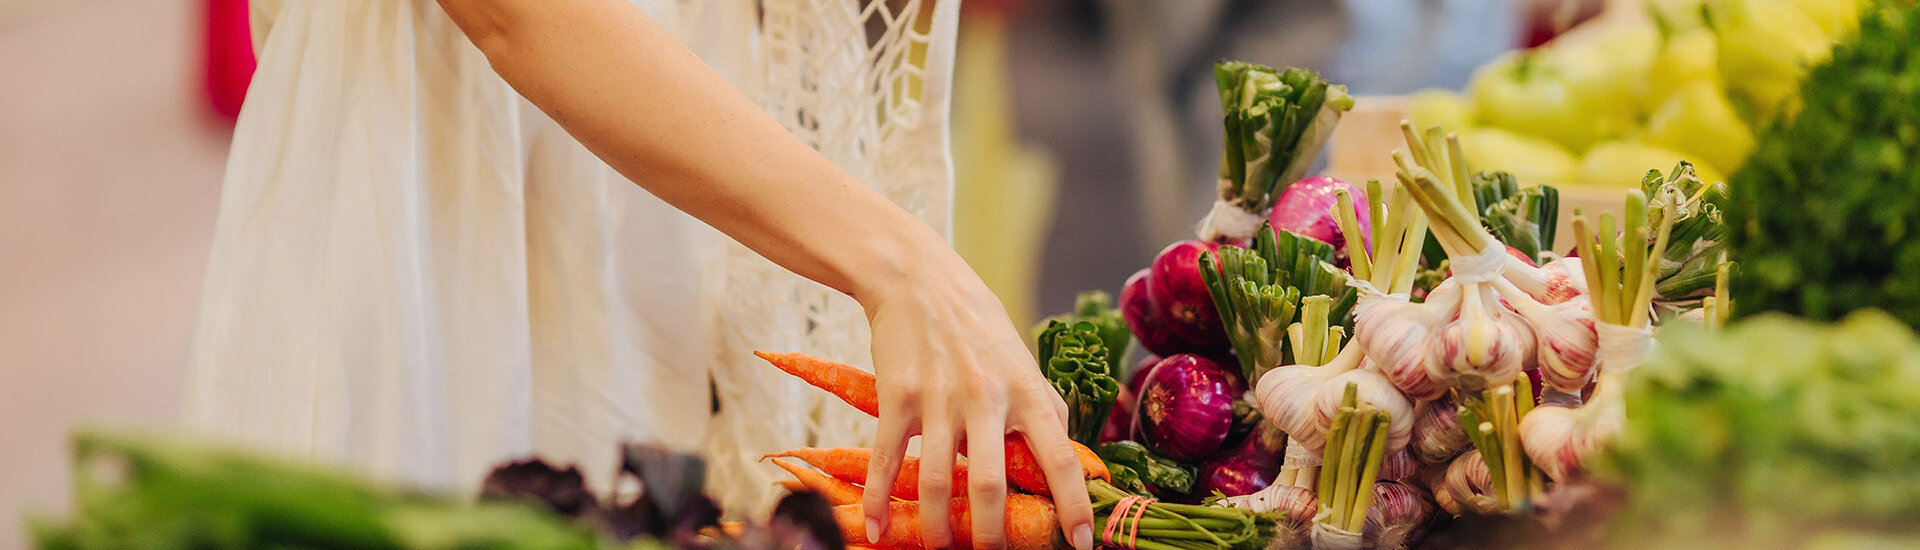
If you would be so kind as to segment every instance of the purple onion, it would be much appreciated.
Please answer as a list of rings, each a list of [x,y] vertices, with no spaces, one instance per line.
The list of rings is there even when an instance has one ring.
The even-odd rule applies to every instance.
[[[1199,258],[1202,253],[1216,250],[1220,244],[1194,240],[1187,240],[1171,244],[1157,256],[1149,269],[1147,292],[1156,314],[1165,327],[1191,345],[1188,349],[1168,350],[1175,353],[1185,352],[1202,353],[1225,348],[1228,342],[1222,322],[1200,271]],[[1148,348],[1163,355],[1168,353]]]
[[[1288,231],[1331,244],[1335,250],[1336,264],[1344,267],[1348,261],[1345,247],[1346,236],[1342,234],[1332,210],[1337,203],[1337,189],[1347,189],[1351,197],[1362,242],[1371,250],[1371,223],[1366,190],[1340,179],[1328,176],[1316,176],[1299,180],[1288,186],[1278,199],[1269,216],[1269,221],[1274,229]]]
[[[1212,454],[1222,445],[1231,430],[1234,419],[1234,404],[1246,392],[1246,386],[1235,370],[1230,370],[1211,360],[1193,354],[1180,354],[1166,358],[1153,368],[1140,391],[1133,420],[1132,437],[1157,455],[1180,462],[1198,462]]]
[[[1157,355],[1170,355],[1191,350],[1194,346],[1173,332],[1161,317],[1149,295],[1149,269],[1141,269],[1129,278],[1123,286],[1120,296],[1121,312],[1131,331],[1145,349]]]
[[[1205,499],[1217,492],[1225,496],[1237,496],[1254,493],[1269,486],[1279,473],[1285,438],[1282,433],[1266,433],[1273,430],[1258,429],[1244,438],[1239,445],[1221,451],[1205,461],[1198,468],[1195,485],[1190,494],[1197,499]]]

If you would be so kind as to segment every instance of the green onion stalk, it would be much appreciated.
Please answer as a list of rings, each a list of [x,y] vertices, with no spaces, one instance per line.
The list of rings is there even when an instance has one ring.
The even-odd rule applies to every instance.
[[[1242,241],[1252,236],[1246,233],[1258,226],[1245,220],[1263,219],[1285,186],[1303,176],[1344,112],[1351,110],[1354,101],[1343,86],[1334,85],[1308,69],[1290,68],[1283,71],[1254,63],[1224,62],[1215,66],[1215,78],[1223,109],[1224,144],[1218,182],[1219,200],[1200,228],[1200,238],[1212,241]]]
[[[1070,437],[1084,445],[1096,445],[1119,392],[1119,384],[1109,370],[1109,349],[1101,342],[1098,326],[1088,322],[1069,324],[1053,320],[1039,338],[1040,363],[1047,380],[1063,398],[1068,408],[1068,428]]]
[[[1389,434],[1390,414],[1357,398],[1357,385],[1349,383],[1344,390],[1341,405],[1330,426],[1316,491],[1320,498],[1320,513],[1314,520],[1316,524],[1314,536],[1318,547],[1326,530],[1338,536],[1359,537],[1372,502],[1374,485],[1377,480]]]
[[[1034,326],[1032,333],[1035,342],[1050,327],[1053,320],[1071,324],[1085,322],[1093,324],[1102,343],[1107,350],[1108,370],[1115,378],[1126,378],[1124,356],[1132,338],[1130,329],[1121,313],[1113,304],[1113,298],[1109,293],[1099,290],[1088,290],[1077,295],[1073,310],[1049,317]]]
[[[1657,170],[1650,170],[1642,184],[1642,191],[1647,198],[1648,226],[1657,225],[1663,213],[1672,212],[1672,226],[1668,248],[1658,258],[1653,300],[1656,306],[1667,312],[1679,312],[1699,308],[1704,298],[1713,292],[1723,266],[1728,266],[1725,236],[1728,231],[1721,210],[1729,199],[1727,185],[1722,182],[1705,182],[1699,178],[1692,164],[1682,161],[1664,176]]]
[[[1086,483],[1095,517],[1093,529],[1097,536],[1106,532],[1111,521],[1123,521],[1116,530],[1122,533],[1115,542],[1141,550],[1210,550],[1215,549],[1256,550],[1265,549],[1272,538],[1279,514],[1254,512],[1241,509],[1149,501],[1137,521],[1137,539],[1128,539],[1125,533],[1134,532],[1136,526],[1131,511],[1120,518],[1112,517],[1115,507],[1138,496],[1096,479]]]

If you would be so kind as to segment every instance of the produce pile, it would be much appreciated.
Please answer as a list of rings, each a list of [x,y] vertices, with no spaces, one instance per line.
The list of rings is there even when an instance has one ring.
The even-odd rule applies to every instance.
[[[1690,160],[1706,181],[1720,181],[1739,169],[1754,151],[1758,132],[1803,107],[1796,92],[1807,70],[1824,60],[1833,45],[1854,35],[1860,12],[1871,0],[1649,0],[1646,15],[1609,15],[1540,48],[1506,54],[1477,71],[1464,94],[1430,89],[1411,96],[1409,117],[1422,127],[1436,125],[1458,129],[1470,164],[1478,168],[1511,172],[1525,183],[1574,184],[1612,186],[1632,185],[1644,169]]]

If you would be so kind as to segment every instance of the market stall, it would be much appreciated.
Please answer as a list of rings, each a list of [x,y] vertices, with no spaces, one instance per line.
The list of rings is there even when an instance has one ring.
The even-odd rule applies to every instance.
[[[1883,548],[1920,546],[1920,337],[1920,269],[1909,232],[1920,220],[1920,7],[1908,2],[1712,0],[1668,3],[1494,62],[1464,94],[1429,92],[1406,98],[1358,98],[1311,71],[1225,61],[1214,68],[1223,126],[1217,201],[1189,239],[1171,244],[1123,284],[1084,293],[1075,307],[1032,328],[1037,366],[1064,400],[1101,547],[1146,550],[1301,548]],[[577,470],[532,459],[502,465],[485,481],[481,504],[387,491],[336,474],[136,437],[90,434],[76,438],[78,515],[39,530],[40,548],[839,548],[921,548],[918,517],[946,514],[967,548],[968,502],[922,510],[912,456],[893,488],[890,522],[870,541],[860,503],[871,454],[864,448],[793,448],[764,457],[792,478],[771,517],[734,521],[702,494],[707,465],[700,458],[632,444],[619,449],[625,491],[594,495]],[[1007,546],[1028,549],[1064,547],[1049,485],[1023,437],[1007,436]],[[880,414],[873,374],[832,359],[777,350],[756,352],[768,374],[790,374],[870,417]],[[1331,139],[1330,173],[1307,173]]]

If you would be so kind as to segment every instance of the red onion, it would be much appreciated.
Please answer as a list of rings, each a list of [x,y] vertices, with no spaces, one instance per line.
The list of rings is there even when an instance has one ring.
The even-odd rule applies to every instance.
[[[1191,354],[1180,354],[1166,358],[1153,368],[1141,390],[1133,422],[1132,437],[1157,455],[1180,462],[1198,462],[1216,451],[1226,439],[1234,420],[1234,403],[1243,396],[1247,388],[1235,369],[1228,369],[1213,361]]]

